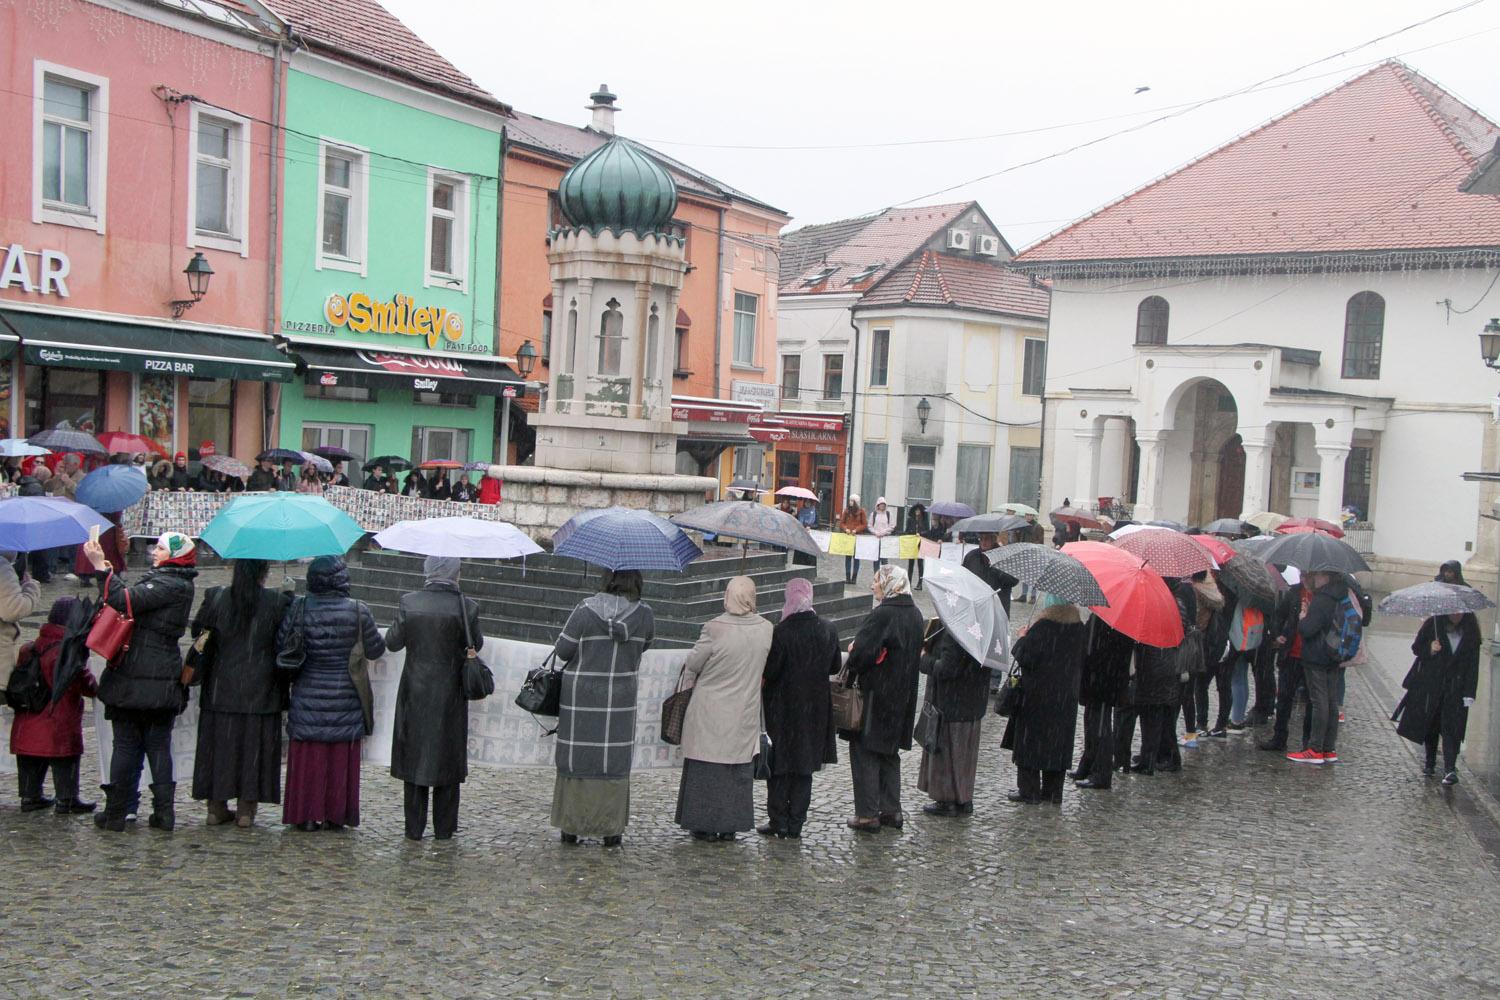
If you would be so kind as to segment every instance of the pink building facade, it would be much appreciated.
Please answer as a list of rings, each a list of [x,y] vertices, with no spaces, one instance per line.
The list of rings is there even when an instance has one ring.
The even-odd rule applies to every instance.
[[[292,363],[273,348],[275,201],[281,155],[273,126],[281,120],[277,41],[272,29],[235,3],[129,4],[128,12],[83,0],[0,2],[0,311],[0,437],[29,435],[64,420],[92,432],[131,431],[155,440],[164,452],[253,454],[263,446],[279,383],[293,377]],[[185,271],[205,267],[213,273],[197,296]]]

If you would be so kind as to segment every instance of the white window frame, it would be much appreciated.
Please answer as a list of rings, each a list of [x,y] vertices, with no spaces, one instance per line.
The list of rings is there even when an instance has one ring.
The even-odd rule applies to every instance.
[[[890,350],[890,341],[891,329],[886,327],[872,329],[871,334],[870,376],[869,388],[883,388],[889,386]],[[877,369],[877,347],[879,347],[879,365]]]
[[[368,172],[369,152],[367,148],[327,137],[320,137],[317,164],[317,190],[315,243],[316,251],[315,270],[329,269],[347,271],[368,277],[368,227],[369,177]],[[357,252],[357,256],[343,257],[325,253],[323,247],[325,178],[326,157],[330,151],[352,159],[351,182],[351,208],[349,224],[351,253]]]
[[[243,257],[249,257],[250,126],[250,119],[213,107],[194,103],[190,105],[188,163],[187,248],[210,248],[236,253]],[[196,224],[198,142],[200,115],[233,126],[230,142],[231,151],[228,213],[233,231],[229,236],[199,231]]]
[[[731,366],[741,368],[755,368],[758,351],[759,319],[759,307],[762,297],[754,293],[733,289],[731,298],[733,323],[732,327]],[[749,316],[751,324],[749,343],[750,355],[748,359],[739,357],[739,329],[741,316]],[[753,301],[753,308],[749,312],[739,309],[739,300],[741,296]]]
[[[108,78],[40,60],[35,60],[33,89],[32,198],[32,221],[37,224],[50,223],[91,230],[103,235],[106,230],[106,191],[109,111],[108,106]],[[45,80],[50,76],[65,82],[92,89],[90,132],[90,167],[88,179],[88,194],[91,212],[81,213],[47,205],[43,198],[43,132],[45,105]]]
[[[467,294],[468,285],[469,179],[464,173],[428,166],[425,208],[425,234],[422,248],[423,260],[424,287],[447,288]],[[434,215],[443,211],[433,207],[432,200],[435,186],[439,181],[454,186],[454,207],[451,213],[453,246],[451,251],[452,273],[435,272],[431,267],[432,226]]]
[[[1044,338],[1024,337],[1022,348],[1022,374],[1020,390],[1021,396],[1041,398],[1045,395],[1045,381],[1047,340]],[[1027,382],[1026,349],[1033,343],[1039,345],[1032,350],[1040,353],[1040,370],[1036,372],[1037,380],[1036,392],[1031,392]]]

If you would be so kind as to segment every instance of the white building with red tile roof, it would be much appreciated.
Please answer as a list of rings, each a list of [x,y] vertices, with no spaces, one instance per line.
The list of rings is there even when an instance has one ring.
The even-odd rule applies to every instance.
[[[1014,251],[976,202],[892,209],[870,216],[799,229],[782,237],[778,342],[783,404],[849,413],[850,446],[848,483],[868,507],[883,495],[893,507],[955,499],[985,511],[1009,500],[1037,503],[1040,471],[1042,373],[1046,346],[1047,295],[1045,289],[1006,267]]]
[[[1043,496],[1048,503],[1092,503],[1105,496],[1134,504],[1134,516],[1200,523],[1264,510],[1337,519],[1346,510],[1365,528],[1351,533],[1384,583],[1430,575],[1441,560],[1472,558],[1470,569],[1494,574],[1494,529],[1480,517],[1492,498],[1459,478],[1467,469],[1495,469],[1494,376],[1477,357],[1476,333],[1500,306],[1500,200],[1458,190],[1500,136],[1500,127],[1437,85],[1399,62],[1386,62],[1026,248],[1013,265],[1052,283]]]

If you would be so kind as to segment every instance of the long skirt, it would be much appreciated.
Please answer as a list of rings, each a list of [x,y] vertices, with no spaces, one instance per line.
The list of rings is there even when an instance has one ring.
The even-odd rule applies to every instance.
[[[748,831],[754,828],[753,763],[725,764],[686,759],[683,767],[675,820],[683,829],[720,834]]]
[[[205,710],[200,713],[192,788],[192,798],[199,800],[277,803],[281,802],[281,717],[277,714],[242,714]]]
[[[939,738],[940,746],[936,755],[923,750],[917,786],[936,802],[972,803],[979,754],[982,719],[964,722],[944,722]]]
[[[357,827],[359,819],[360,740],[335,743],[294,740],[289,741],[286,775],[286,790],[282,822],[288,824],[318,822]]]
[[[629,778],[589,778],[567,777],[559,773],[555,782],[550,825],[566,833],[589,837],[621,836],[628,824],[630,811],[630,793]]]

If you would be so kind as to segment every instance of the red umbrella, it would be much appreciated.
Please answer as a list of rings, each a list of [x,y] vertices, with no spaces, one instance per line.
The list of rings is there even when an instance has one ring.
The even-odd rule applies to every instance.
[[[464,468],[464,464],[459,462],[448,460],[431,460],[420,463],[418,469],[437,469],[452,470]]]
[[[1276,534],[1290,534],[1311,531],[1320,531],[1336,538],[1343,538],[1345,533],[1340,526],[1324,519],[1299,517],[1288,519],[1275,529]]]
[[[123,432],[113,431],[97,435],[97,440],[111,453],[137,453],[154,452],[167,458],[167,452],[158,442],[140,435]]]
[[[1209,550],[1190,536],[1173,531],[1152,530],[1137,532],[1112,540],[1111,544],[1141,558],[1149,566],[1164,577],[1185,578],[1214,568],[1215,561]]]
[[[1142,560],[1116,545],[1098,542],[1081,541],[1064,544],[1062,551],[1083,563],[1099,584],[1109,601],[1109,606],[1090,609],[1113,628],[1143,644],[1165,648],[1174,647],[1183,641],[1184,633],[1175,598],[1159,574],[1148,568]]]
[[[1221,566],[1238,553],[1223,539],[1215,536],[1203,534],[1195,534],[1189,536],[1204,546]]]

